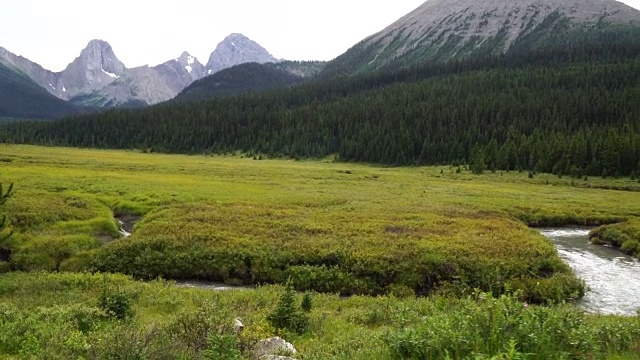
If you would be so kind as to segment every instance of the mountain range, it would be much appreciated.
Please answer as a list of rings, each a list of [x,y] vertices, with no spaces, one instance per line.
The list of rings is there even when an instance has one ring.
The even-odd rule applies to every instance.
[[[150,105],[171,99],[194,81],[233,66],[253,61],[260,64],[279,61],[257,43],[240,34],[231,34],[218,44],[205,67],[193,56],[184,51],[179,57],[153,67],[145,66],[128,69],[117,57],[109,43],[101,40],[91,40],[76,59],[60,72],[52,72],[25,58],[14,54],[0,47],[0,64],[24,74],[40,86],[56,97],[76,105],[98,107],[134,107]]]
[[[0,47],[0,65],[4,66],[0,83],[6,90],[13,86],[27,87],[15,92],[32,93],[44,104],[61,104],[57,100],[66,101],[65,106],[54,106],[49,118],[107,107],[143,107],[174,99],[183,102],[293,86],[311,81],[322,82],[341,76],[349,77],[431,64],[444,64],[472,59],[486,59],[533,49],[573,47],[585,38],[575,38],[576,34],[592,34],[605,28],[640,24],[640,11],[613,0],[516,0],[507,2],[499,0],[430,0],[379,32],[366,38],[329,63],[280,61],[257,43],[240,34],[231,34],[218,44],[205,65],[187,52],[156,66],[128,68],[119,60],[111,46],[103,40],[92,40],[62,72],[52,72],[29,60]],[[4,101],[5,107],[0,110],[0,117],[29,117],[38,112],[11,111],[14,101]],[[36,95],[34,84],[45,90],[51,97],[38,90]],[[38,113],[47,113],[45,106]]]

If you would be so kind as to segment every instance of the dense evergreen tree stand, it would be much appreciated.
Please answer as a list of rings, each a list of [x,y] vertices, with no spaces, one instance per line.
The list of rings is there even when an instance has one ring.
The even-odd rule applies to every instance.
[[[29,143],[46,145],[135,149],[181,153],[226,153],[239,151],[254,155],[296,157],[322,157],[334,154],[338,160],[381,163],[391,165],[470,164],[475,173],[490,170],[523,170],[580,176],[627,176],[640,172],[640,41],[640,30],[636,27],[607,27],[586,32],[575,32],[538,42],[535,37],[522,39],[505,55],[468,58],[451,62],[350,77],[339,77],[266,93],[187,103],[169,103],[142,110],[115,110],[48,123],[26,122],[0,126],[0,139],[7,143]]]

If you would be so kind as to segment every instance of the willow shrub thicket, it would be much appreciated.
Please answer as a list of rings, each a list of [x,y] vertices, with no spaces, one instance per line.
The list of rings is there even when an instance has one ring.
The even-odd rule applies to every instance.
[[[624,252],[630,255],[640,258],[640,219],[634,218],[623,223],[603,226],[591,232],[590,237],[593,243],[600,244],[609,244],[619,248]]]
[[[314,307],[306,316],[310,319],[304,333],[273,328],[267,320],[286,291],[282,286],[269,286],[256,289],[219,292],[182,288],[163,281],[140,283],[121,275],[81,274],[10,273],[0,277],[0,358],[97,359],[249,359],[259,340],[278,334],[293,343],[299,352],[295,358],[312,359],[482,359],[635,359],[640,346],[640,318],[588,315],[570,306],[548,307],[528,306],[509,296],[493,297],[489,294],[477,293],[461,298],[434,297],[430,298],[361,297],[341,298],[336,295],[314,294]],[[107,314],[99,304],[104,289],[116,290],[130,301],[132,316],[121,319]],[[234,317],[242,317],[245,328],[239,335],[231,327]],[[302,295],[294,295],[296,304],[302,300]]]

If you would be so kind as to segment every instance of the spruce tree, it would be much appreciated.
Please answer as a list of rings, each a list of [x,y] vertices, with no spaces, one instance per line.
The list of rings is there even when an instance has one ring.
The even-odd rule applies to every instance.
[[[282,295],[274,311],[267,316],[267,319],[272,326],[277,329],[286,329],[301,334],[307,330],[309,324],[309,320],[307,317],[296,304],[295,297],[295,291],[290,279],[286,283],[285,291]]]

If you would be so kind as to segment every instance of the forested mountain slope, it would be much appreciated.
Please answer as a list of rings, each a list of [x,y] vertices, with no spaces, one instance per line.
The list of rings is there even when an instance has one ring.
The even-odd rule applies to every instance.
[[[452,163],[473,163],[481,167],[501,169],[526,169],[561,173],[627,175],[637,171],[640,154],[640,36],[638,27],[608,27],[596,31],[576,32],[531,50],[528,46],[514,47],[508,54],[331,80],[263,93],[189,104],[171,103],[140,111],[116,110],[94,115],[71,118],[52,124],[34,123],[10,124],[0,127],[0,138],[10,142],[109,148],[141,148],[164,152],[193,153],[241,151],[275,156],[320,157],[335,153],[339,160],[373,162],[396,165]]]
[[[541,44],[550,38],[564,35],[576,30],[589,30],[608,25],[640,25],[640,11],[615,0],[514,0],[510,1],[496,0],[430,0],[381,31],[365,39],[328,64],[325,70],[325,76],[360,73],[377,69],[433,63],[489,55],[499,55],[507,52],[524,39],[533,37]]]
[[[232,96],[248,92],[259,92],[281,87],[286,87],[300,82],[304,79],[287,71],[276,68],[271,64],[245,63],[218,72],[212,75],[199,80],[193,83],[181,92],[175,99],[178,101],[193,101]]]
[[[49,119],[79,113],[78,109],[64,101],[52,95],[33,81],[26,75],[14,69],[8,67],[0,63],[0,118],[26,118]]]

